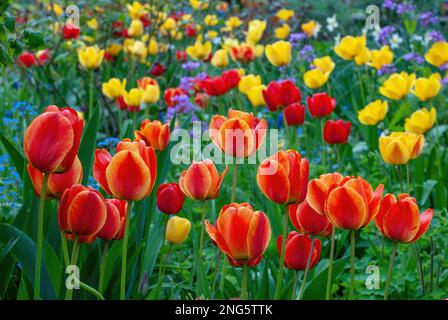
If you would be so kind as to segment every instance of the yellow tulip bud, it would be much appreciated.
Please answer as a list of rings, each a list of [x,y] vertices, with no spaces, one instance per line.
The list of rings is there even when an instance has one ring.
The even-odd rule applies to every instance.
[[[142,62],[146,59],[147,53],[147,49],[145,43],[141,41],[135,41],[128,47],[129,53],[133,58],[138,59]]]
[[[160,100],[160,89],[158,85],[148,85],[144,88],[142,96],[142,101],[148,104],[153,104]]]
[[[143,15],[147,14],[147,6],[145,5],[143,5],[137,1],[135,1],[131,4],[127,4],[128,13],[131,18],[134,19],[138,19],[142,17]]]
[[[286,24],[283,25],[275,29],[275,37],[278,39],[284,39],[288,37],[290,32],[290,26]]]
[[[133,37],[137,37],[142,35],[144,30],[143,22],[139,20],[132,20],[131,24],[128,29],[128,32],[129,36]]]
[[[229,62],[227,51],[223,49],[218,49],[214,54],[211,60],[211,64],[216,67],[221,68],[223,68],[227,66]]]
[[[195,44],[186,48],[186,53],[194,59],[199,60],[203,60],[207,58],[210,54],[212,50],[212,46],[211,42],[207,41],[203,43],[202,40],[202,36],[198,36],[196,41]]]
[[[214,26],[218,24],[218,17],[215,15],[206,15],[206,17],[204,19],[204,23],[208,26]]]
[[[249,100],[252,106],[255,107],[263,106],[265,105],[265,101],[263,96],[263,92],[266,88],[266,86],[264,85],[260,85],[252,87],[246,92],[246,93]]]
[[[247,94],[248,91],[253,87],[260,86],[262,82],[261,77],[257,75],[258,76],[256,76],[252,74],[248,74],[250,75],[243,76],[240,80],[238,86],[239,91],[243,93],[243,94]]]
[[[367,64],[370,60],[370,55],[371,57],[370,51],[367,47],[363,47],[360,54],[355,57],[354,60],[357,65],[362,65]]]
[[[105,51],[100,49],[99,48],[95,46],[90,46],[92,47],[88,47],[80,48],[78,51],[78,58],[80,63],[84,68],[89,69],[96,69],[101,65],[104,55]]]
[[[112,43],[106,48],[106,52],[112,56],[114,56],[118,55],[122,48],[122,45],[117,43]]]
[[[242,22],[238,17],[234,16],[232,16],[227,20],[225,24],[228,27],[226,28],[233,29],[239,27],[242,23]]]
[[[337,46],[335,46],[334,50],[336,54],[345,60],[354,60],[358,56],[363,54],[365,55],[366,44],[366,40],[365,36],[354,37],[352,36],[345,36],[340,42]]]
[[[439,73],[434,73],[428,78],[419,78],[415,81],[414,88],[412,93],[417,96],[420,101],[426,101],[438,95],[441,89],[441,77]]]
[[[421,134],[417,134],[405,132],[394,132],[388,136],[383,136],[379,138],[379,145],[380,153],[383,159],[386,163],[398,165],[404,164],[408,163],[409,160],[417,158],[420,154],[423,148],[424,142],[424,136]]]
[[[125,91],[123,92],[123,96],[124,100],[128,106],[134,106],[132,107],[139,106],[142,102],[143,94],[143,90],[139,88],[132,88],[129,92]]]
[[[358,120],[364,125],[375,125],[384,119],[387,113],[388,109],[388,101],[382,101],[378,99],[378,100],[370,103],[358,112]]]
[[[180,244],[184,242],[187,238],[191,229],[191,223],[188,219],[175,216],[168,220],[166,229],[165,238],[168,241],[175,244]]]
[[[379,90],[382,95],[389,98],[393,100],[399,100],[407,96],[411,90],[411,89],[414,84],[416,78],[415,74],[408,74],[404,72],[396,73],[391,75],[382,85]]]
[[[265,30],[267,24],[265,20],[253,20],[249,22],[249,24],[248,29],[246,37],[246,42],[247,42],[253,45],[259,42],[262,37]]]
[[[88,27],[94,30],[96,30],[98,27],[98,22],[96,18],[93,18],[87,21],[87,23]]]
[[[391,64],[393,60],[394,56],[393,52],[390,50],[389,46],[384,46],[379,50],[372,50],[370,53],[370,58],[371,60],[370,65],[376,69],[378,70],[382,68],[383,66]]]
[[[316,68],[306,72],[303,77],[305,83],[308,88],[314,89],[322,87],[327,81],[329,77],[330,73],[324,73],[320,68]]]
[[[177,21],[170,17],[167,19],[166,19],[161,27],[162,28],[169,31],[173,30],[177,28]]]
[[[56,3],[54,3],[52,8],[51,4],[49,4],[47,8],[50,12],[53,8],[53,10],[57,17],[61,16],[64,12],[63,8],[58,4]]]
[[[276,15],[278,19],[285,21],[287,21],[292,17],[294,16],[294,11],[292,10],[282,9],[278,11]]]
[[[435,42],[428,51],[425,55],[425,58],[427,62],[434,66],[439,67],[443,65],[448,63],[448,42]]]
[[[110,99],[114,100],[123,95],[124,92],[126,87],[126,79],[121,80],[117,78],[111,78],[109,81],[102,84],[102,91],[104,95]]]
[[[265,47],[265,53],[268,59],[271,63],[272,64],[277,67],[284,66],[290,63],[291,59],[291,46],[290,42],[284,41],[278,41]]]
[[[335,66],[335,65],[330,56],[325,56],[321,58],[315,58],[313,61],[312,65],[318,68],[324,72],[325,73],[330,73],[334,70]]]
[[[157,42],[154,38],[151,38],[148,45],[148,54],[151,55],[156,55],[159,51],[159,46]]]
[[[423,134],[430,130],[434,125],[436,121],[436,109],[433,107],[429,110],[425,108],[413,112],[411,116],[405,120],[405,130],[412,133],[419,134]]]

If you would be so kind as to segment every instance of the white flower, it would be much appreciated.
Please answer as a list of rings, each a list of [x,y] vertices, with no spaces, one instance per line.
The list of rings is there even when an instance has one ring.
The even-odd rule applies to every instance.
[[[394,33],[391,38],[390,40],[390,44],[392,49],[397,49],[403,41],[403,39],[396,33]]]
[[[338,27],[338,23],[336,19],[336,15],[331,16],[333,17],[329,17],[326,19],[327,23],[326,29],[332,32]]]
[[[341,39],[341,34],[339,33],[334,37],[335,45],[338,45],[340,43]]]
[[[321,29],[322,25],[317,22],[313,31],[313,37],[316,38],[318,34]]]

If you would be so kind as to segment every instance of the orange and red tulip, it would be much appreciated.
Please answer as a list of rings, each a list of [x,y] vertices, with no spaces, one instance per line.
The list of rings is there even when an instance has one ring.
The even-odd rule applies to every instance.
[[[327,237],[331,233],[332,229],[332,225],[326,216],[321,215],[317,212],[310,206],[306,200],[299,204],[294,204],[289,206],[289,213],[291,221],[298,231],[305,234],[309,234],[317,236]]]
[[[169,143],[170,135],[170,129],[168,124],[162,124],[159,120],[150,121],[149,119],[145,119],[141,124],[141,129],[135,131],[135,138],[142,140],[149,146],[153,147],[157,151],[162,151],[166,149]]]
[[[25,133],[24,140],[24,153],[29,163],[38,170],[45,173],[64,172],[70,169],[77,154],[81,138],[83,127],[83,120],[79,117],[77,112],[70,108],[59,108],[53,105],[47,107],[44,112],[35,118],[28,127]]]
[[[247,203],[232,203],[223,207],[220,212],[216,224],[213,225],[206,221],[206,229],[211,239],[228,258],[230,262],[233,266],[255,266],[260,262],[269,243],[271,235],[271,229],[269,220],[265,213],[261,211],[254,211],[251,205]]]
[[[123,236],[125,228],[125,224],[127,211],[127,202],[123,200],[113,199],[106,199],[105,203],[107,210],[107,215],[106,220],[102,228],[97,234],[98,237],[107,240],[120,240]]]
[[[157,161],[154,149],[146,146],[142,140],[132,142],[128,138],[118,143],[116,150],[116,154],[112,157],[106,149],[97,149],[95,153],[95,157],[93,169],[93,175],[95,179],[105,191],[116,198],[123,200],[140,200],[148,196],[151,192],[155,182],[157,171]]]
[[[227,164],[226,167],[220,176],[216,167],[212,160],[207,159],[199,162],[194,161],[190,167],[181,174],[179,181],[179,185],[183,193],[188,197],[195,200],[207,200],[216,198],[218,194],[220,186],[228,168]]]
[[[305,270],[306,268],[311,248],[312,240],[309,235],[299,233],[295,231],[290,232],[286,241],[285,254],[285,267],[289,269],[296,270]],[[318,262],[320,258],[321,250],[321,243],[319,239],[314,239],[314,244],[309,267],[308,269],[312,269]],[[282,249],[282,241],[283,237],[281,234],[277,239],[277,248],[280,256]]]
[[[77,237],[82,242],[91,242],[95,240],[97,234],[103,227],[106,221],[107,211],[104,198],[99,192],[91,188],[76,184],[71,187],[64,192],[58,207],[58,223],[62,231],[67,238],[73,240]]]
[[[307,158],[302,158],[298,152],[293,150],[280,151],[276,154],[264,160],[260,165],[257,172],[257,183],[261,191],[273,202],[287,204],[301,203],[306,198],[309,170],[309,166]]]
[[[253,116],[253,114],[231,109],[228,114],[228,118],[221,115],[216,115],[212,117],[210,124],[210,136],[212,141],[224,152],[235,157],[247,157],[254,154],[264,140],[267,128],[267,121],[264,119],[259,119]]]
[[[406,243],[411,243],[417,241],[428,229],[432,220],[434,212],[433,209],[427,209],[421,214],[415,198],[412,197],[407,194],[399,194],[398,199],[392,194],[387,194],[382,201],[379,212],[375,219],[375,224],[383,235],[391,240]]]
[[[68,188],[75,184],[79,184],[81,182],[83,175],[83,170],[82,165],[78,157],[76,157],[70,169],[63,173],[56,173],[50,174],[48,179],[47,186],[46,197],[60,199],[64,191]],[[40,193],[42,188],[43,178],[43,173],[35,168],[29,163],[27,166],[27,169],[35,190],[36,194],[40,197]]]

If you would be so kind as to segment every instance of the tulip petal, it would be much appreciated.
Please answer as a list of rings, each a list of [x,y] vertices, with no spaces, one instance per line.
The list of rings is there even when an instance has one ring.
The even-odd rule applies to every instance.
[[[418,240],[428,229],[430,225],[434,214],[434,210],[432,209],[426,209],[420,216],[420,224],[419,229],[417,233],[414,237],[410,242],[414,242]]]
[[[106,208],[104,201],[98,193],[93,191],[82,191],[73,198],[69,206],[67,216],[67,222],[70,230],[73,234],[81,236],[87,236],[96,234],[103,227],[106,220]]]
[[[405,199],[394,204],[388,212],[384,215],[383,222],[383,227],[384,233],[389,239],[402,242],[408,242],[412,241],[419,231],[420,223],[420,216],[419,209],[416,203],[409,198]]]
[[[256,258],[262,255],[266,249],[269,243],[271,236],[271,229],[269,221],[265,213],[257,210],[254,214],[249,226],[249,229],[247,235],[247,246],[249,254],[250,259]]]
[[[270,159],[265,159],[260,165],[258,169],[257,176],[257,183],[260,189],[265,195],[268,198],[272,201],[278,203],[287,203],[289,198],[290,190],[290,186],[287,173],[285,171],[284,167],[280,165],[278,161]]]

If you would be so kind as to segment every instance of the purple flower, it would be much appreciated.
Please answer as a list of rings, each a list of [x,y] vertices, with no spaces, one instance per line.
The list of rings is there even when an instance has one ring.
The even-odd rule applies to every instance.
[[[391,34],[395,32],[396,28],[392,26],[386,26],[382,28],[381,28],[378,34],[378,38],[377,41],[382,45],[387,45],[389,41],[389,36],[390,38]]]
[[[312,61],[314,58],[314,50],[313,46],[308,44],[308,45],[303,46],[301,50],[299,52],[299,56],[303,59],[308,61]]]
[[[170,121],[173,117],[175,113],[182,113],[186,114],[191,112],[197,109],[197,108],[190,100],[189,96],[187,95],[181,94],[183,95],[178,95],[172,98],[175,103],[176,104],[174,106],[167,109],[166,114],[166,121]]]
[[[292,33],[290,36],[289,40],[293,47],[298,45],[298,43],[306,38],[306,35],[303,33]]]
[[[448,63],[447,63],[443,64],[444,65],[439,66],[439,70],[442,71],[448,71]]]
[[[195,79],[194,77],[181,77],[180,82],[180,83],[179,87],[188,92],[188,91],[193,90],[194,83]]]
[[[200,62],[190,61],[189,61],[182,64],[182,68],[187,71],[192,71],[200,67]]]
[[[448,78],[443,78],[441,81],[442,85],[445,85],[443,86],[448,85]]]
[[[395,9],[397,5],[394,1],[395,0],[385,0],[383,4],[383,8],[393,10]]]
[[[381,75],[394,73],[398,70],[392,65],[385,65],[380,69],[378,71],[378,76],[382,76]]]
[[[404,55],[403,57],[405,61],[410,61],[414,62],[418,64],[422,64],[425,61],[423,57],[415,53],[411,52]]]
[[[396,13],[399,15],[405,14],[406,13],[410,13],[415,11],[415,5],[410,2],[403,3],[405,2],[398,4],[396,9]]]
[[[440,33],[439,32],[434,30],[428,33],[428,37],[430,40],[431,41],[437,42],[441,42],[445,41],[444,36]]]
[[[438,20],[438,17],[431,12],[429,11],[427,12],[421,13],[419,20],[422,26],[426,26],[433,25],[437,24]]]

